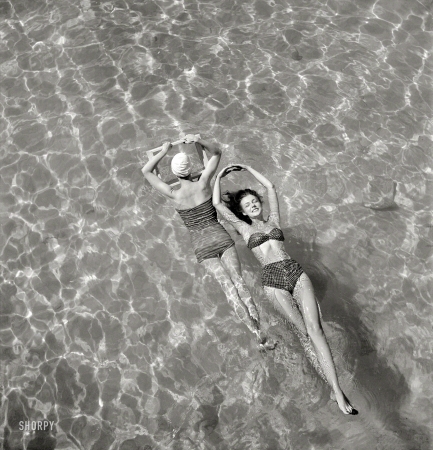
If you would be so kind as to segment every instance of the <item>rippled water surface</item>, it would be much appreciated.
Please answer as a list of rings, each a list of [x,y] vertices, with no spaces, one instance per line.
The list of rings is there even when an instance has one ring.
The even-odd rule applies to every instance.
[[[432,279],[433,230],[432,113],[432,17],[430,0],[260,0],[166,1],[132,0],[1,0],[0,5],[0,117],[1,321],[2,438],[5,449],[180,450],[392,449],[427,450],[433,446]],[[312,278],[324,316],[324,325],[343,388],[361,414],[344,417],[329,397],[330,392],[308,363],[295,336],[277,321],[261,290],[258,263],[235,235],[247,282],[261,310],[263,325],[280,344],[275,351],[262,355],[245,325],[234,315],[220,288],[195,261],[186,230],[172,207],[144,181],[140,169],[148,149],[190,131],[220,142],[224,152],[222,164],[241,161],[263,171],[276,185],[280,196],[287,249]],[[55,422],[51,432],[21,432],[20,422],[45,419]],[[223,180],[226,187],[257,186],[245,173]]]

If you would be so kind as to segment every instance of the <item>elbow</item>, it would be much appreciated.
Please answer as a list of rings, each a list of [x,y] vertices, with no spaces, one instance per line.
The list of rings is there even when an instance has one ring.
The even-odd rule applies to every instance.
[[[213,146],[212,153],[215,155],[220,155],[222,154],[222,150],[219,147],[215,146],[214,148]]]
[[[221,201],[217,199],[213,199],[212,202],[213,206],[215,207],[219,206],[221,202],[219,202]]]
[[[266,187],[267,189],[271,190],[275,190],[275,186],[271,181]]]

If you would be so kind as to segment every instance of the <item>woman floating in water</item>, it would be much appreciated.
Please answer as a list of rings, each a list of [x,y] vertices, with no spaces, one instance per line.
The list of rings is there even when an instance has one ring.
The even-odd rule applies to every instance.
[[[283,244],[284,238],[280,225],[280,220],[278,200],[274,184],[258,172],[250,167],[242,164],[236,164],[223,169],[217,176],[213,193],[213,203],[218,212],[241,234],[247,245],[262,265],[262,285],[267,296],[277,311],[288,321],[292,324],[304,347],[309,358],[318,372],[330,385],[335,395],[339,408],[346,414],[357,414],[339,386],[335,368],[329,347],[321,325],[321,315],[314,293],[311,281],[300,265],[286,253]],[[233,170],[245,170],[252,174],[267,190],[270,208],[270,215],[266,221],[263,217],[262,199],[254,190],[246,189],[233,193],[228,193],[228,207],[221,203],[220,179]]]
[[[173,174],[178,178],[181,187],[176,190],[164,182],[152,172],[171,147],[171,143],[165,143],[161,151],[157,154],[142,168],[142,172],[146,179],[154,188],[172,201],[190,233],[192,243],[198,263],[203,264],[209,273],[217,279],[225,293],[227,298],[240,318],[257,337],[260,347],[264,349],[270,349],[275,348],[260,333],[259,315],[246,285],[242,277],[240,263],[234,242],[222,225],[218,222],[216,210],[212,204],[212,194],[210,182],[217,169],[221,156],[221,150],[215,145],[193,135],[188,135],[183,138],[183,143],[187,144],[197,142],[207,151],[210,157],[205,168],[197,181],[191,180],[191,165],[187,155],[183,153],[179,153],[173,157],[171,165]]]

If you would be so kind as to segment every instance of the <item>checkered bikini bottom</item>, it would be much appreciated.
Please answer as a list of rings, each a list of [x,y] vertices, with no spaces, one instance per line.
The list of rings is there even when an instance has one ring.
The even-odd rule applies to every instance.
[[[262,285],[265,286],[272,287],[285,290],[292,294],[297,281],[303,272],[303,270],[299,263],[292,259],[287,259],[265,265],[262,269]]]

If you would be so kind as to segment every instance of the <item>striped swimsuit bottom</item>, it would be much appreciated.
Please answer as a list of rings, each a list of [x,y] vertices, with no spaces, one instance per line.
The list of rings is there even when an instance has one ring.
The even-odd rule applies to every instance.
[[[199,263],[206,259],[220,257],[229,248],[235,245],[234,241],[226,230],[217,220],[217,212],[212,203],[212,198],[211,198],[199,205],[190,209],[176,210],[179,214],[189,231],[193,247],[197,260]]]

